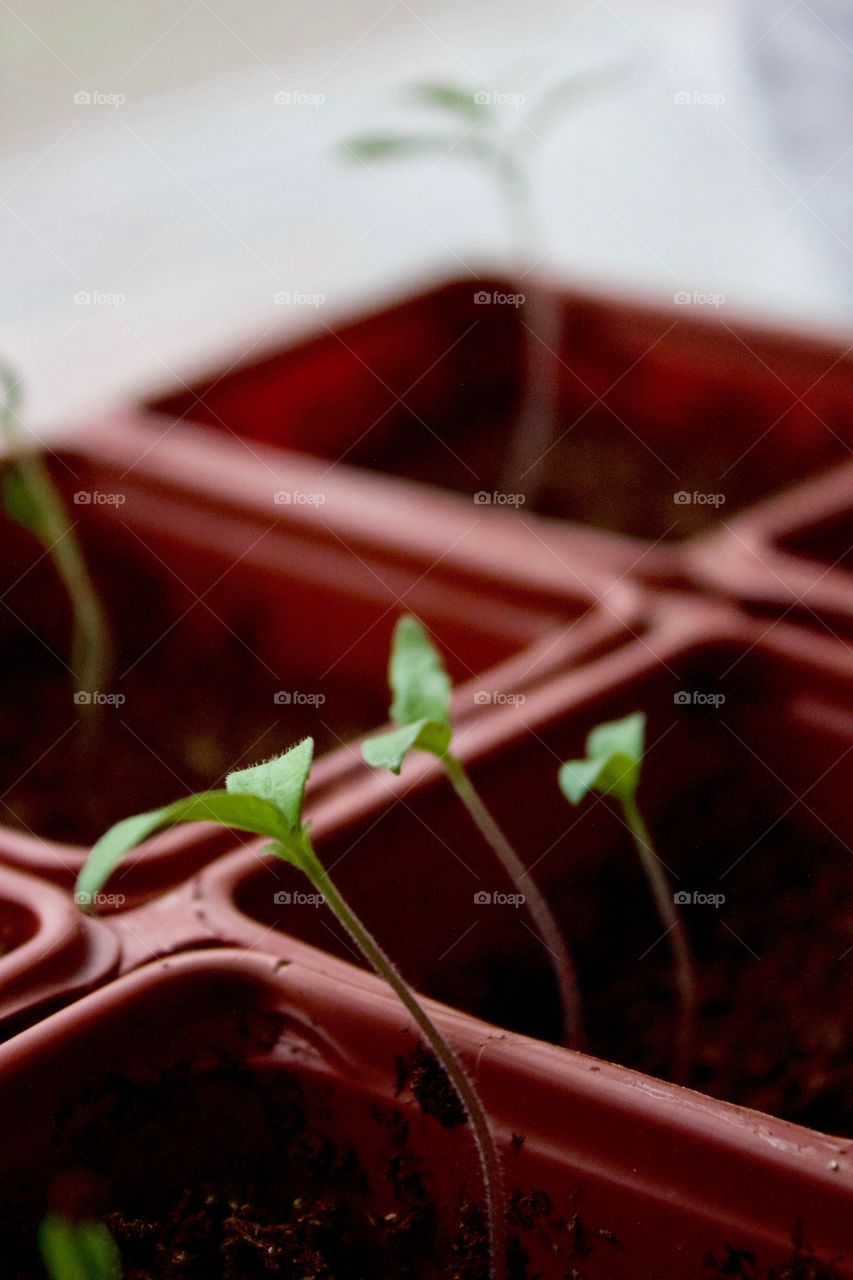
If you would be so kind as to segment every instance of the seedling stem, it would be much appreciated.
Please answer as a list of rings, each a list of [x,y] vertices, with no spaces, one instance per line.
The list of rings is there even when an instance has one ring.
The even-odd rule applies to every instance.
[[[302,816],[302,804],[313,753],[313,741],[308,738],[278,758],[228,775],[225,790],[199,793],[164,808],[123,820],[110,829],[95,845],[77,881],[76,899],[85,908],[98,900],[96,896],[125,853],[162,828],[187,822],[215,820],[223,826],[269,837],[266,851],[279,857],[305,874],[361,951],[368,963],[400,999],[447,1075],[469,1119],[483,1174],[489,1229],[491,1280],[507,1280],[507,1245],[500,1159],[481,1100],[458,1058],[383,949],[343,897],[319,859]]]
[[[638,712],[617,721],[600,724],[586,738],[586,758],[567,761],[559,771],[559,785],[569,802],[576,806],[592,791],[614,797],[619,803],[652,893],[656,908],[672,950],[679,1007],[672,1076],[676,1083],[687,1083],[690,1074],[697,1008],[697,986],[694,961],[682,917],[675,904],[673,892],[636,799],[644,754],[645,734],[645,714]]]
[[[368,764],[399,774],[408,750],[419,749],[438,757],[454,790],[526,904],[542,942],[549,953],[560,997],[563,1044],[580,1049],[583,1039],[579,989],[572,958],[550,908],[516,852],[475,789],[459,757],[451,751],[453,732],[450,709],[452,685],[441,656],[420,622],[410,615],[402,616],[395,627],[389,666],[389,681],[393,696],[391,716],[398,728],[365,741],[362,750]]]
[[[45,549],[68,596],[72,613],[72,632],[70,661],[76,692],[90,695],[88,700],[78,700],[84,714],[91,714],[98,707],[91,695],[105,688],[109,669],[109,635],[105,617],[71,520],[41,456],[21,439],[18,423],[18,381],[9,369],[0,364],[0,383],[3,399],[0,424],[17,477],[16,488],[6,487],[6,505],[10,515],[31,531]]]

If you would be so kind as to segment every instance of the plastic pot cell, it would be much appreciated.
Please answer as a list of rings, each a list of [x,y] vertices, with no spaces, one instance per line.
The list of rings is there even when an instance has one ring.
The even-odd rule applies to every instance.
[[[387,705],[385,665],[393,622],[404,609],[418,613],[441,642],[460,689],[459,711],[474,708],[474,695],[534,679],[542,670],[611,644],[625,631],[617,610],[601,607],[591,586],[583,584],[552,613],[524,599],[502,599],[498,584],[478,581],[473,571],[458,579],[433,561],[382,559],[382,544],[350,546],[328,518],[321,539],[296,520],[262,520],[254,513],[218,502],[215,494],[170,487],[165,479],[137,476],[127,434],[117,453],[95,442],[60,458],[55,469],[109,616],[114,649],[109,687],[75,694],[66,659],[69,652],[69,610],[48,558],[24,529],[6,524],[0,632],[5,678],[0,717],[2,821],[11,828],[5,856],[67,884],[73,880],[87,845],[114,820],[192,790],[219,784],[229,769],[283,749],[310,729],[322,754],[384,719]],[[119,891],[127,907],[184,878],[209,854],[226,846],[227,837],[204,828],[166,834],[123,870]],[[350,753],[342,749],[317,768],[318,785],[351,764]],[[94,704],[84,719],[75,695]]]
[[[559,383],[559,439],[549,451],[542,512],[588,529],[577,546],[611,564],[632,565],[645,577],[672,577],[679,565],[668,549],[786,485],[846,457],[851,443],[850,387],[853,369],[845,340],[773,331],[734,320],[710,300],[678,297],[671,308],[535,285],[537,298],[556,311],[553,368],[543,370],[539,349],[525,342],[525,311],[498,301],[517,294],[504,281],[455,281],[332,330],[327,325],[311,340],[211,372],[191,389],[157,402],[162,431],[187,421],[204,424],[209,432],[310,454],[332,463],[394,475],[495,502],[511,503],[518,487],[504,471],[525,366],[535,353],[537,377],[553,376]],[[549,544],[570,555],[566,529],[548,532]],[[589,537],[592,530],[607,531],[611,537]]]
[[[853,466],[849,462],[815,480],[803,484],[746,512],[719,536],[697,545],[693,554],[697,572],[704,582],[764,611],[791,617],[833,632],[849,634],[853,626]]]
[[[181,958],[123,979],[0,1048],[2,1251],[6,1275],[23,1280],[39,1275],[31,1243],[46,1206],[103,1216],[121,1243],[125,1267],[140,1275],[254,1278],[276,1265],[281,1275],[479,1276],[480,1181],[466,1125],[450,1124],[434,1074],[417,1062],[417,1042],[390,996],[261,956],[210,953]],[[653,1096],[639,1076],[515,1037],[483,1032],[465,1018],[438,1013],[444,1030],[467,1062],[492,1118],[504,1159],[513,1278],[556,1280],[576,1272],[592,1280],[683,1279],[737,1273],[766,1279],[784,1274],[850,1276],[850,1170],[838,1146],[772,1121],[757,1132],[752,1116],[664,1085]]]
[[[0,1038],[4,1039],[45,1014],[100,984],[118,971],[120,945],[104,923],[83,918],[65,893],[28,875],[0,866]]]
[[[675,1006],[669,950],[620,815],[602,799],[571,810],[556,786],[559,762],[580,755],[590,727],[639,709],[648,715],[648,743],[640,799],[679,898],[700,973],[701,1018],[690,1084],[708,1094],[836,1135],[853,1132],[853,1069],[849,1005],[850,919],[849,703],[853,662],[847,649],[788,626],[769,633],[724,611],[688,603],[646,640],[529,692],[525,703],[486,711],[461,735],[461,748],[479,789],[555,908],[577,956],[590,1052],[663,1079],[671,1071]],[[311,812],[317,848],[343,889],[414,985],[430,996],[496,1025],[552,1041],[560,1030],[548,957],[531,929],[530,922],[446,783],[432,766],[411,764],[399,782],[368,774],[321,800]],[[195,881],[191,911],[171,919],[172,938],[258,947],[323,968],[332,956],[357,962],[329,916],[287,867],[250,847],[220,860]]]

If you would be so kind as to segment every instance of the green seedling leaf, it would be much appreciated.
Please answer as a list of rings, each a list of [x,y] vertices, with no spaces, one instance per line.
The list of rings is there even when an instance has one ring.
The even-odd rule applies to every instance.
[[[165,807],[125,819],[115,824],[94,845],[76,883],[75,900],[85,910],[91,910],[99,893],[125,854],[162,828],[199,821],[213,821],[223,826],[287,842],[288,849],[292,847],[291,827],[286,817],[273,803],[262,797],[219,791],[211,791],[189,796]]]
[[[400,134],[356,135],[345,142],[341,148],[344,159],[359,160],[367,163],[434,153],[442,153],[452,146],[454,138],[443,135],[419,134]]]
[[[236,795],[259,797],[272,803],[286,819],[292,832],[300,832],[302,825],[302,811],[305,789],[312,764],[314,743],[312,738],[308,737],[282,755],[260,764],[231,773],[226,779],[226,791]]]
[[[441,655],[418,620],[410,615],[405,615],[398,620],[395,628],[389,665],[389,681],[393,696],[391,715],[397,725],[409,725],[420,720],[429,720],[449,724],[452,685]]]
[[[374,767],[388,769],[395,774],[399,774],[408,751],[414,748],[420,749],[441,757],[448,751],[453,731],[448,723],[422,719],[366,741],[362,747],[365,762]]]
[[[466,123],[480,123],[490,114],[489,103],[484,100],[484,96],[471,89],[449,82],[426,82],[413,87],[410,94],[413,100],[422,104],[448,111],[461,118]]]
[[[71,1222],[58,1215],[49,1215],[42,1222],[39,1233],[39,1246],[42,1258],[52,1280],[121,1280],[121,1261],[117,1247],[106,1227],[100,1222]]]
[[[3,506],[9,518],[37,537],[40,527],[40,515],[38,505],[28,485],[19,471],[10,469],[4,472],[2,478],[2,490]]]
[[[452,684],[441,657],[421,623],[411,615],[403,615],[396,624],[389,663],[389,682],[392,693],[391,718],[399,726],[396,730],[371,738],[362,745],[363,757],[368,764],[399,774],[407,752],[415,747],[443,758],[448,751],[452,738],[450,711]]]
[[[559,772],[559,786],[568,800],[577,806],[590,791],[613,795],[622,800],[634,797],[639,782],[645,739],[645,715],[639,711],[621,720],[598,725],[589,735],[586,744],[587,758],[565,762]]]

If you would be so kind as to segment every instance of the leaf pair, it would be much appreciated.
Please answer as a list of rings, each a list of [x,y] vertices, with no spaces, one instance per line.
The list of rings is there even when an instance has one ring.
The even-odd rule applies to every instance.
[[[402,158],[415,154],[445,153],[452,149],[474,155],[480,159],[494,159],[498,146],[500,113],[491,94],[473,85],[467,86],[453,81],[426,81],[411,87],[407,95],[413,103],[446,113],[464,133],[439,132],[383,133],[359,135],[349,140],[345,147],[348,155],[366,162]],[[619,64],[613,64],[573,73],[547,88],[523,114],[524,146],[528,149],[575,104],[586,96],[612,84],[623,69]]]
[[[307,833],[302,824],[302,806],[313,755],[313,739],[307,738],[281,756],[231,774],[226,778],[226,789],[197,793],[159,809],[127,818],[114,825],[94,846],[78,878],[75,897],[80,906],[89,908],[123,856],[160,829],[198,821],[213,821],[227,827],[272,838],[274,852],[304,871],[311,854]]]
[[[447,755],[452,741],[451,706],[452,684],[441,657],[420,622],[410,615],[404,615],[396,623],[389,666],[389,681],[393,696],[390,716],[399,728],[367,740],[362,747],[364,759],[370,766],[388,769],[398,776],[408,751],[419,748],[441,758]]]
[[[644,713],[636,712],[620,720],[601,724],[591,731],[586,742],[586,758],[567,761],[559,770],[559,784],[565,796],[574,805],[578,805],[592,790],[604,795],[612,795],[623,801],[634,798],[639,782],[644,749],[646,720]]]

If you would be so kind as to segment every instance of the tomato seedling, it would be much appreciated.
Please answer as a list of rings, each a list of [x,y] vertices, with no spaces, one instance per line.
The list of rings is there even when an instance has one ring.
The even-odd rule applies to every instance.
[[[563,1043],[577,1049],[582,1043],[580,996],[573,961],[561,931],[547,903],[517,853],[478,794],[460,758],[452,751],[453,730],[451,716],[452,684],[442,658],[421,623],[410,615],[403,615],[396,624],[389,663],[389,681],[393,697],[390,714],[398,728],[366,740],[361,747],[366,763],[399,774],[408,751],[421,750],[437,756],[459,799],[524,900],[542,942],[549,954],[561,1002]]]
[[[77,880],[76,900],[86,908],[95,898],[124,855],[160,829],[197,821],[216,822],[223,826],[269,838],[264,851],[278,857],[305,874],[372,967],[398,997],[446,1073],[468,1117],[481,1162],[488,1211],[490,1246],[490,1274],[494,1280],[506,1280],[507,1252],[501,1169],[498,1153],[481,1100],[459,1059],[384,950],[349,906],[320,861],[302,814],[304,794],[313,758],[313,739],[307,738],[282,755],[268,761],[230,774],[223,789],[193,794],[170,805],[119,821],[95,844]]]
[[[521,286],[544,255],[547,238],[542,229],[530,173],[530,161],[550,130],[564,118],[567,111],[611,83],[619,67],[607,66],[573,74],[551,85],[528,102],[526,93],[494,91],[451,81],[424,81],[409,86],[403,93],[412,106],[427,110],[436,123],[410,129],[358,134],[344,141],[342,154],[365,164],[414,157],[461,160],[481,171],[493,192],[507,224],[515,277]],[[524,368],[521,401],[504,466],[502,488],[517,491],[534,506],[545,483],[547,458],[557,439],[560,349],[563,325],[560,302],[555,292],[532,285],[529,294],[519,294]]]
[[[686,929],[662,861],[656,851],[651,835],[638,806],[637,795],[644,753],[646,720],[644,713],[638,712],[617,721],[602,723],[591,731],[586,742],[586,757],[565,762],[559,772],[559,786],[571,804],[578,805],[591,792],[614,797],[619,803],[653,896],[657,911],[672,951],[679,1006],[673,1073],[675,1082],[684,1083],[688,1080],[692,1057],[697,1001],[695,966]]]

